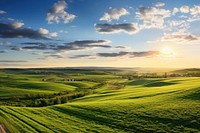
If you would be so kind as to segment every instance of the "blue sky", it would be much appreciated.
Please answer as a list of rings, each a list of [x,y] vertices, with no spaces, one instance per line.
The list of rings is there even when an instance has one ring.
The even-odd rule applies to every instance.
[[[199,29],[200,21],[200,1],[194,0],[182,0],[172,1],[164,0],[160,1],[156,0],[108,0],[50,0],[46,1],[32,0],[0,0],[0,67],[48,67],[85,66],[144,67],[200,67],[199,58],[200,60],[200,33]]]

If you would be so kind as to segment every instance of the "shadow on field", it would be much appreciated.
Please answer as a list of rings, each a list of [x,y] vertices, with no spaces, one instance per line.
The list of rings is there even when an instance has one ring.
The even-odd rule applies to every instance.
[[[195,100],[200,100],[200,88],[195,88],[197,89],[193,89],[186,92],[188,94],[184,96],[182,98],[186,99]]]
[[[162,81],[165,79],[155,80],[147,80],[143,79],[141,80],[136,80],[128,83],[127,85],[133,86],[137,86],[142,85],[144,87],[158,87],[167,86],[171,85],[178,84],[179,81],[167,82]]]
[[[166,95],[175,93],[180,92],[182,91],[180,90],[175,91],[167,92],[154,94],[147,95],[135,96],[131,97],[127,97],[127,99],[136,99],[141,98],[150,97],[162,95]]]
[[[159,87],[173,85],[178,83],[174,82],[166,82],[158,81],[160,82],[155,82],[143,85],[145,86],[143,87]]]
[[[194,129],[197,130],[193,132],[195,132],[199,130],[200,130],[199,124],[198,121],[196,121],[197,118],[195,117],[188,119],[171,118],[167,118],[155,116],[137,116],[141,119],[151,122],[159,124],[168,124],[168,127],[169,125],[172,129],[176,127],[176,126],[182,128],[180,127],[185,127]],[[182,130],[181,128],[180,130]]]
[[[104,117],[102,113],[102,115],[96,115],[95,112],[92,112],[88,110],[85,110],[81,109],[81,110],[77,108],[72,109],[59,106],[54,106],[52,109],[61,113],[63,113],[80,119],[90,121],[88,122],[93,122],[113,128],[118,129],[125,132],[136,131],[136,127],[135,129],[133,128],[131,129],[126,126],[127,125],[121,124],[120,123],[120,122],[115,121],[111,118],[113,117]],[[103,113],[105,113],[104,111]],[[98,130],[97,132],[99,132]]]
[[[97,99],[98,102],[98,99],[104,98],[117,95],[119,94],[112,93],[108,92],[110,93],[101,94],[101,93],[98,95],[93,95],[80,98],[82,100],[96,99]],[[77,100],[79,100],[78,98]]]
[[[142,85],[150,81],[148,80],[143,80],[145,79],[141,80],[135,80],[131,82],[130,82],[126,85],[135,86]]]
[[[172,117],[170,118],[157,116],[155,115],[148,115],[136,113],[136,114],[128,112],[116,112],[114,113],[112,110],[106,112],[104,115],[105,111],[100,108],[90,108],[79,106],[73,105],[70,107],[74,107],[72,108],[77,109],[82,112],[86,111],[89,115],[93,113],[94,118],[97,114],[100,118],[102,118],[101,115],[107,117],[102,117],[107,120],[104,122],[108,121],[112,128],[113,125],[112,124],[117,125],[118,130],[119,129],[121,129],[125,128],[130,130],[128,131],[135,131],[139,132],[140,131],[144,132],[144,131],[148,131],[148,127],[146,130],[145,129],[141,130],[140,129],[139,127],[135,127],[134,122],[134,120],[138,120],[139,119],[145,123],[162,124],[168,124],[168,126],[172,129],[176,126],[182,127],[180,126],[182,126],[190,128],[197,130],[200,130],[199,123],[199,121],[197,117],[183,118],[184,119],[177,117]],[[126,125],[121,121],[122,119],[120,118],[125,118],[124,123],[125,121]],[[139,125],[137,124],[135,125],[143,127],[144,126],[143,124]],[[174,91],[170,93],[175,93],[180,91]],[[116,116],[115,114],[116,113],[118,117],[114,117]],[[125,117],[122,116],[127,116],[127,118]],[[97,116],[97,120],[99,119]],[[164,110],[163,113],[165,114]],[[152,124],[148,125],[150,126]],[[106,125],[109,126],[110,126],[110,125]],[[110,116],[112,117],[109,117]],[[156,129],[155,130],[156,132]]]
[[[168,131],[175,129],[177,127],[181,128],[174,132],[180,131],[179,132],[183,131],[184,130],[180,127],[185,127],[190,128],[196,131],[200,130],[199,126],[199,123],[196,117],[181,119],[177,117],[171,118],[161,117],[153,115],[141,115],[137,113],[119,112],[112,112],[112,111],[105,114],[105,111],[97,109],[86,108],[78,106],[64,107],[58,106],[54,106],[52,109],[61,113],[62,113],[82,119],[90,122],[94,122],[98,124],[103,125],[123,131],[128,132],[155,132],[159,130],[162,132],[167,132],[163,130],[162,129],[162,124],[166,125],[166,124],[170,127]],[[117,118],[116,116],[117,113]]]

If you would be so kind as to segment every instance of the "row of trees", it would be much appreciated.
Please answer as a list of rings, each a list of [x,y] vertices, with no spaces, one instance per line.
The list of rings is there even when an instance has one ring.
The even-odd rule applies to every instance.
[[[76,90],[72,91],[56,93],[50,95],[48,94],[27,94],[23,96],[16,96],[9,98],[0,98],[0,105],[16,106],[25,107],[23,106],[32,107],[40,107],[53,105],[66,103],[71,101],[77,98],[78,98],[91,94],[95,93],[94,92],[94,90],[86,88],[77,88]]]
[[[93,91],[89,90],[85,90],[83,91],[73,92],[69,94],[63,95],[58,96],[50,98],[41,98],[33,100],[31,100],[33,101],[26,106],[33,107],[41,107],[53,105],[66,103],[71,101],[77,98],[83,97],[83,96],[94,93]]]

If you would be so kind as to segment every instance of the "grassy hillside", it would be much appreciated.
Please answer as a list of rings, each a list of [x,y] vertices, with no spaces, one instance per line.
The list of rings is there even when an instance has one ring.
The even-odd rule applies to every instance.
[[[21,74],[29,79],[25,81],[21,79],[15,82],[1,82],[0,93],[1,98],[6,95],[10,97],[19,93],[15,89],[13,93],[12,90],[16,88],[20,90],[31,91],[35,92],[40,91],[49,93],[57,91],[58,92],[63,91],[64,86],[72,90],[78,88],[88,88],[93,89],[96,93],[75,99],[68,103],[42,107],[24,107],[0,106],[0,123],[4,124],[7,129],[11,132],[90,132],[140,132],[178,132],[176,133],[185,132],[200,132],[200,78],[198,77],[161,78],[148,78],[129,80],[120,77],[104,71],[104,74],[98,75],[91,73],[83,74],[76,72],[77,76],[72,74],[74,79],[80,80],[78,81],[71,81],[67,82],[61,81],[61,77],[54,75],[57,80],[52,82],[42,82],[40,79],[42,75],[25,75],[19,72],[17,75]],[[8,73],[9,72],[4,72],[4,78]],[[5,87],[10,88],[7,93]],[[69,76],[66,72],[65,76]],[[15,75],[17,74],[9,73]]]

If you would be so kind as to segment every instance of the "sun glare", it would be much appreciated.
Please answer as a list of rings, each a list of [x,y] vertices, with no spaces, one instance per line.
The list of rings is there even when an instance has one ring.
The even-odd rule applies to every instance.
[[[166,47],[168,46],[164,47],[159,51],[163,54],[166,55],[173,55],[174,53],[173,49],[170,47]]]

